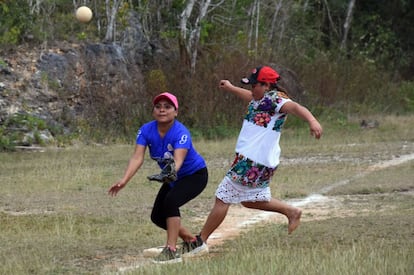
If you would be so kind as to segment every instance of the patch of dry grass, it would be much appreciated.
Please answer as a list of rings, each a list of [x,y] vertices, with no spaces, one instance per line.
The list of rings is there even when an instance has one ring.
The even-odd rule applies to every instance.
[[[413,259],[412,240],[413,216],[412,199],[414,171],[412,161],[396,166],[355,177],[378,161],[414,152],[414,117],[385,119],[378,129],[364,130],[354,126],[343,129],[335,125],[325,125],[326,135],[319,141],[312,139],[305,128],[286,131],[282,139],[282,162],[272,183],[273,196],[283,199],[308,195],[336,182],[349,179],[349,183],[330,190],[327,194],[344,198],[343,205],[365,216],[351,215],[314,222],[306,220],[293,237],[287,238],[283,225],[257,228],[242,238],[231,242],[219,251],[220,257],[213,257],[172,267],[152,266],[135,271],[139,274],[164,274],[172,272],[183,274],[231,274],[254,273],[273,274],[277,273],[292,274],[304,273],[313,274],[350,274],[354,271],[364,274],[371,268],[375,271],[380,268],[392,274],[410,274],[403,272],[413,270],[407,259]],[[148,158],[142,169],[116,198],[109,197],[106,192],[110,185],[121,176],[133,151],[133,145],[83,146],[40,152],[0,153],[0,246],[0,274],[99,274],[115,263],[126,263],[145,248],[164,244],[165,232],[151,224],[149,216],[159,184],[146,181],[146,176],[159,170]],[[207,159],[210,180],[206,189],[199,197],[182,208],[183,222],[194,232],[198,232],[213,203],[215,189],[232,161],[235,139],[218,141],[196,141],[195,146]],[[381,205],[388,207],[378,212]]]

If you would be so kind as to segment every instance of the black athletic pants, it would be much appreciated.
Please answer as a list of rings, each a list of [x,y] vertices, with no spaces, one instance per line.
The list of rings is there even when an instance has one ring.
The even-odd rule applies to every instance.
[[[151,217],[152,222],[158,226],[166,230],[167,228],[166,219],[170,217],[180,217],[180,212],[179,207],[180,207],[196,197],[205,189],[208,181],[208,172],[207,168],[202,168],[193,174],[186,176],[175,182],[174,188],[167,184],[163,184],[158,193],[153,206]]]

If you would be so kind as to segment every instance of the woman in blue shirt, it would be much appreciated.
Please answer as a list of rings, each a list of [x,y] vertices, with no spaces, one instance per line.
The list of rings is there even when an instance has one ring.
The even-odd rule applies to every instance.
[[[108,194],[114,196],[123,188],[142,166],[146,149],[148,147],[151,158],[157,161],[161,169],[165,169],[166,163],[173,162],[175,169],[174,177],[164,181],[155,200],[150,219],[158,226],[167,231],[167,240],[166,245],[161,254],[154,258],[155,262],[163,263],[180,262],[182,253],[186,253],[203,245],[202,241],[181,225],[180,207],[196,197],[205,189],[208,179],[208,171],[204,159],[194,148],[189,130],[180,122],[176,118],[178,114],[178,100],[173,94],[166,92],[155,97],[153,101],[153,113],[154,120],[143,125],[139,130],[136,139],[136,146],[123,177],[110,187]],[[176,249],[176,245],[178,237],[182,238],[184,242],[180,252]]]

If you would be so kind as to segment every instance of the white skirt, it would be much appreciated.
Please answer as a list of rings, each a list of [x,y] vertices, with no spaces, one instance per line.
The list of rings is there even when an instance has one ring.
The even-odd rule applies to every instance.
[[[256,188],[245,186],[235,183],[228,177],[224,177],[224,178],[218,187],[215,194],[217,198],[221,200],[225,203],[236,204],[242,202],[271,201],[271,196],[270,187],[260,188]]]

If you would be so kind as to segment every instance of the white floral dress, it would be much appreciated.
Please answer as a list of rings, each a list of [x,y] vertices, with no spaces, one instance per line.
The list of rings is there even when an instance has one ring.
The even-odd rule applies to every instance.
[[[287,102],[291,100],[282,93],[274,90],[266,93],[263,98],[257,101],[253,100],[249,103],[247,112],[244,118],[243,124],[236,145],[236,157],[225,177],[216,190],[216,196],[226,203],[238,203],[244,201],[269,201],[271,197],[269,184],[272,177],[279,164],[280,150],[279,142],[282,127],[288,115],[280,112],[281,107]]]

